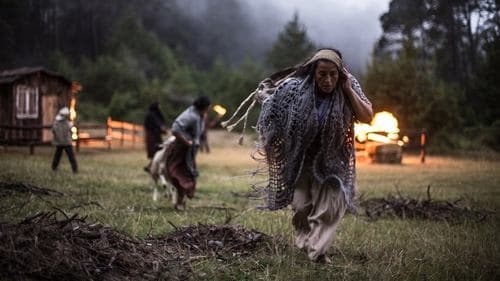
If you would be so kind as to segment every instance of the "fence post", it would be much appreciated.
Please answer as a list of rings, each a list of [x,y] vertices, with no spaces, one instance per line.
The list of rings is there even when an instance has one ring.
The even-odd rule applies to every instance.
[[[421,163],[425,163],[426,149],[426,130],[424,127],[421,131],[420,140],[420,149],[421,147],[420,154],[420,161]]]
[[[78,128],[75,124],[76,129],[77,127],[76,133],[77,131],[76,146],[76,152],[79,152],[80,150],[80,143],[79,130],[79,126]]]
[[[132,148],[135,148],[135,142],[136,130],[136,126],[134,123],[132,127],[133,128],[132,133]]]
[[[122,122],[120,123],[121,127],[121,137],[120,142],[122,148],[124,145],[124,132],[125,134],[124,126],[124,122]]]
[[[111,150],[112,136],[112,129],[111,124],[112,120],[110,116],[107,118],[106,129],[106,139],[108,143],[108,150]]]

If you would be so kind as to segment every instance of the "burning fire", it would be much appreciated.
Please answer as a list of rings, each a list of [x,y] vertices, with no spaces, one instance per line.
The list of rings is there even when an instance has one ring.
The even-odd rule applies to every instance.
[[[355,136],[358,141],[363,143],[368,140],[383,143],[395,143],[403,147],[404,142],[399,139],[399,134],[398,121],[391,113],[384,111],[375,114],[371,124],[361,123],[355,123],[354,129],[355,131]]]
[[[77,115],[76,110],[76,97],[73,96],[70,101],[70,120],[73,121],[75,120]]]
[[[81,84],[75,81],[73,81],[71,85],[71,89],[70,90],[71,94],[70,105],[70,118],[71,122],[75,122],[73,121],[76,120],[77,115],[76,108],[76,94],[82,90],[82,88]],[[73,141],[78,139],[78,130],[76,126],[71,127],[72,137]]]

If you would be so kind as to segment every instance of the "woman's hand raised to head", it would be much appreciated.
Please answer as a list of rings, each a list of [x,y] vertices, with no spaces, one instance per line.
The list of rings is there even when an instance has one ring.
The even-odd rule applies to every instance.
[[[342,72],[346,77],[345,81],[342,84],[342,89],[347,98],[349,99],[355,115],[358,120],[365,123],[370,123],[373,116],[373,110],[371,104],[361,99],[359,95],[355,91],[352,86],[352,76],[345,67],[342,70]]]
[[[350,91],[352,86],[352,81],[351,76],[352,76],[344,66],[341,71],[341,75],[340,82],[342,83],[341,85],[344,92]]]

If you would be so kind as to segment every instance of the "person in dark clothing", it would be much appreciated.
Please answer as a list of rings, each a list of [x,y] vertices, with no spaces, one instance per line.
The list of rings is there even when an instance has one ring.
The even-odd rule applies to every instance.
[[[70,113],[69,109],[67,107],[63,107],[56,116],[52,127],[53,137],[52,143],[56,146],[56,149],[52,163],[52,170],[56,172],[62,155],[63,149],[67,155],[70,162],[73,173],[77,173],[78,168],[75,156],[73,151],[72,144],[72,136],[71,129],[72,125],[70,121],[68,120]]]
[[[148,165],[144,167],[144,170],[149,172],[150,167],[151,163],[151,159],[153,158],[155,153],[161,148],[159,146],[162,142],[162,134],[166,133],[165,121],[160,109],[159,102],[154,102],[150,105],[145,117],[144,121],[145,137],[145,143],[147,155],[149,161]]]

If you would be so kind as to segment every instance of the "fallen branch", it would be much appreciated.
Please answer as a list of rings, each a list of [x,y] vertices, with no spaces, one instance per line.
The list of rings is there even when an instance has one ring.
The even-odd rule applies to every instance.
[[[0,182],[0,197],[10,196],[13,192],[30,193],[37,195],[54,196],[58,197],[62,197],[64,194],[58,191],[46,188],[39,187],[29,184],[17,182],[11,183],[4,182]]]
[[[93,205],[99,207],[101,209],[105,209],[99,202],[95,201],[89,201],[91,202],[82,203],[69,207],[69,210],[74,210],[72,209],[80,208]]]

